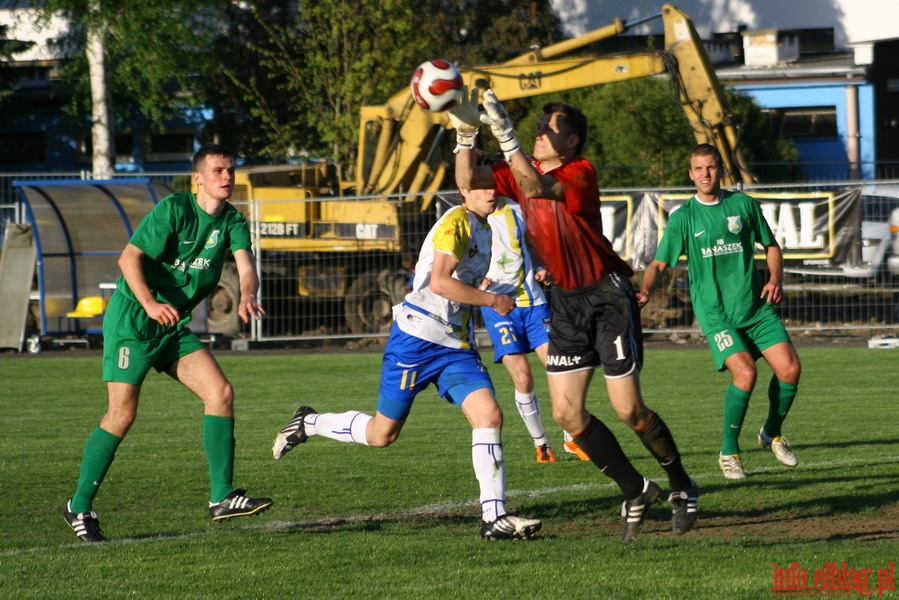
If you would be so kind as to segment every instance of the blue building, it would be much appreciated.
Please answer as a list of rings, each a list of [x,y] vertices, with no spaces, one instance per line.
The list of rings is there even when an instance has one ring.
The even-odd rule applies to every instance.
[[[890,81],[899,81],[899,69],[894,60],[896,40],[857,45],[851,52],[821,51],[805,54],[800,47],[802,38],[814,39],[812,32],[767,32],[744,32],[743,59],[740,63],[720,66],[716,72],[723,83],[753,98],[766,112],[775,131],[792,142],[799,152],[805,174],[811,181],[869,179],[895,177],[899,148],[896,143],[897,93],[890,97]],[[752,46],[745,41],[755,37],[771,40],[770,52],[751,54]]]

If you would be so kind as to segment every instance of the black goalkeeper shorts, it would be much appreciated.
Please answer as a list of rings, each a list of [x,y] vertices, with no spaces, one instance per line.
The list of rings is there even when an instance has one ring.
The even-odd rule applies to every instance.
[[[572,290],[564,290],[554,285],[551,295],[552,326],[547,358],[547,373],[558,373],[603,367],[605,376],[611,378],[627,376],[639,370],[643,359],[642,331],[639,308],[629,279],[618,273],[614,273],[592,285]]]

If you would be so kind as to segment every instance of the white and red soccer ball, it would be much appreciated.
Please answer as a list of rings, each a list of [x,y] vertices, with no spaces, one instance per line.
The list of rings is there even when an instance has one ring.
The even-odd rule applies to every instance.
[[[440,112],[450,109],[458,103],[462,95],[463,81],[461,74],[453,63],[439,59],[433,59],[425,62],[418,66],[413,73],[410,86],[413,97],[420,107],[429,112]]]

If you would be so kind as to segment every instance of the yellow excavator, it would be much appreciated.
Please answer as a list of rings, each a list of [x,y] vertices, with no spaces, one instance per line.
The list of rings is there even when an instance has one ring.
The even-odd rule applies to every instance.
[[[678,91],[679,101],[698,143],[714,144],[721,152],[729,178],[722,183],[729,186],[752,179],[739,150],[734,117],[727,105],[723,90],[710,63],[702,42],[688,16],[672,5],[665,5],[660,13],[627,25],[620,20],[584,35],[524,54],[502,64],[459,69],[467,85],[493,89],[497,96],[503,101],[663,74],[670,76]],[[358,167],[354,184],[357,194],[413,193],[439,190],[443,186],[447,164],[434,149],[450,124],[445,113],[429,113],[419,109],[407,89],[393,96],[385,105],[362,107]],[[639,24],[659,18],[664,22],[664,49],[608,56],[580,56],[573,58],[557,58],[601,40],[622,34]]]
[[[238,169],[233,202],[246,202],[247,213],[260,235],[264,277],[268,255],[276,256],[284,282],[280,289],[301,299],[341,301],[348,331],[355,334],[385,331],[391,321],[390,307],[401,300],[408,277],[408,261],[437,217],[434,199],[441,190],[453,187],[446,175],[452,163],[451,125],[446,113],[428,113],[416,105],[407,86],[382,105],[362,107],[357,162],[349,180],[341,180],[338,167],[325,163],[271,167],[246,167]],[[467,85],[493,89],[503,101],[657,75],[668,75],[677,91],[677,99],[698,142],[714,144],[721,152],[727,173],[725,185],[751,182],[751,176],[738,148],[736,122],[698,34],[688,16],[670,4],[662,6],[661,13],[627,24],[619,20],[589,33],[524,54],[504,63],[459,68]],[[582,55],[564,57],[597,41],[622,34],[637,25],[660,17],[664,25],[664,48],[609,56]],[[236,277],[231,272],[210,299],[208,321],[211,330],[229,334],[239,327],[236,316]]]

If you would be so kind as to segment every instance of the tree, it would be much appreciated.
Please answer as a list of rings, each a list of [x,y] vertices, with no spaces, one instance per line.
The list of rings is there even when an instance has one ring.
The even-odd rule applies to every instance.
[[[256,58],[224,67],[230,83],[241,91],[243,104],[258,129],[257,146],[260,157],[275,162],[282,162],[300,155],[328,158],[346,164],[352,161],[358,136],[358,110],[360,106],[386,98],[395,91],[398,73],[406,71],[418,43],[415,30],[415,7],[402,0],[358,3],[341,0],[299,1],[297,13],[280,20],[270,20],[272,6],[254,6],[252,13],[255,18],[253,29],[262,35],[249,42],[248,49]]]
[[[71,28],[63,43],[72,50],[73,59],[65,64],[65,76],[74,91],[72,109],[75,114],[91,113],[95,156],[95,176],[106,176],[104,163],[111,164],[111,148],[107,140],[113,139],[114,121],[138,112],[161,127],[170,116],[179,115],[184,108],[198,106],[202,100],[197,74],[203,72],[209,59],[208,47],[216,30],[214,24],[219,21],[214,0],[201,0],[187,4],[172,0],[158,0],[146,3],[127,3],[99,0],[48,0],[43,6],[45,18],[59,12],[69,20]]]
[[[380,104],[407,85],[414,66],[429,58],[442,57],[465,66],[498,62],[527,51],[534,44],[545,44],[562,38],[559,22],[547,0],[426,0],[417,6],[403,0],[357,3],[340,0],[300,1],[297,13],[278,19],[272,18],[272,4],[256,4],[252,10],[257,22],[248,26],[259,34],[246,45],[249,58],[225,66],[230,84],[241,90],[240,109],[233,114],[249,115],[255,125],[256,137],[251,143],[262,159],[280,162],[299,154],[328,158],[349,166],[354,162],[359,130],[358,110],[362,105]]]
[[[691,182],[687,176],[686,157],[696,141],[677,99],[673,95],[668,81],[663,78],[648,77],[567,92],[551,100],[561,100],[583,109],[590,125],[584,155],[599,167],[599,177],[602,187],[608,188],[689,186]],[[742,151],[747,162],[764,161],[780,163],[796,162],[798,153],[791,144],[771,132],[758,105],[749,98],[726,88],[728,103],[741,120],[739,131]],[[518,125],[519,131],[533,132],[543,103],[550,99],[541,96],[541,101]],[[798,167],[783,166],[780,176],[798,180]]]
[[[799,152],[790,141],[775,134],[761,108],[749,97],[727,88],[729,104],[734,113],[740,116],[741,122],[739,128],[741,136],[741,148],[756,177],[762,182],[797,182],[805,179],[801,168]]]
[[[91,23],[87,26],[85,55],[88,64],[91,98],[92,171],[95,178],[104,179],[110,178],[114,171],[114,152],[112,131],[113,127],[110,121],[109,91],[107,85],[106,70],[105,41],[107,26],[98,16],[99,3],[95,0],[88,9],[91,14]]]
[[[304,111],[298,106],[304,98],[285,92],[287,69],[269,68],[265,60],[268,55],[289,62],[303,60],[302,50],[290,42],[286,32],[294,29],[298,14],[295,0],[257,0],[251,4],[228,2],[223,9],[222,28],[210,47],[211,59],[202,77],[205,99],[211,115],[201,135],[203,141],[214,141],[224,144],[252,163],[286,161],[291,143],[307,137],[305,131],[283,125],[294,120],[293,115]],[[284,37],[288,39],[283,49],[279,45]]]
[[[420,57],[421,61],[435,57],[435,53],[462,66],[470,66],[499,63],[528,52],[535,46],[545,46],[565,39],[560,21],[553,9],[551,2],[540,0],[428,0],[417,14],[420,24],[420,32],[429,38],[425,54]]]

